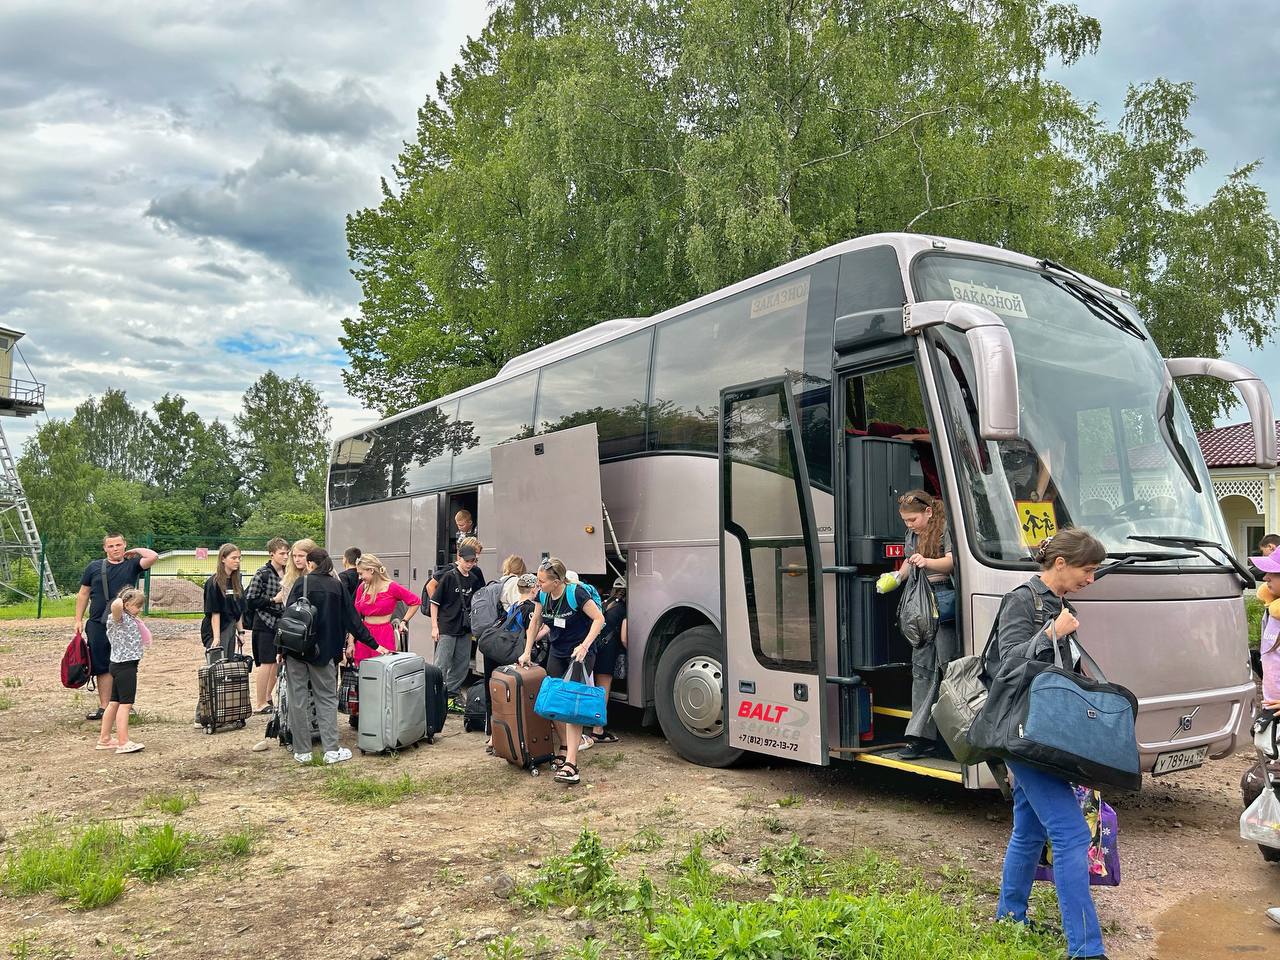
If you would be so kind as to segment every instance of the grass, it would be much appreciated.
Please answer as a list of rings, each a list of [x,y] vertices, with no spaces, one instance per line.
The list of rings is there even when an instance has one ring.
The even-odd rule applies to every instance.
[[[1251,648],[1258,648],[1260,644],[1261,623],[1263,612],[1263,606],[1253,595],[1245,595],[1244,600],[1246,616],[1248,624],[1249,644]]]
[[[418,795],[449,796],[457,793],[457,784],[449,776],[439,775],[423,778],[413,778],[408,772],[389,780],[372,776],[355,774],[345,770],[338,770],[326,777],[321,790],[326,797],[340,802],[372,806],[385,806]]]
[[[144,825],[129,828],[113,822],[86,824],[65,834],[46,819],[20,836],[0,875],[0,883],[10,896],[28,896],[48,892],[82,910],[92,910],[112,903],[124,893],[128,879],[150,884],[204,863],[244,856],[252,851],[253,838],[245,839],[244,831],[219,839],[211,839],[164,824],[160,827]]]
[[[593,756],[591,765],[593,769],[605,771],[612,771],[626,759],[627,755],[623,752],[616,752],[608,755]]]
[[[5,677],[0,680],[0,686],[11,689],[23,687],[23,682],[21,678],[13,677]]]
[[[795,793],[791,793],[778,799],[778,806],[783,809],[800,806],[803,802],[803,797]]]
[[[54,600],[46,598],[41,606],[40,613],[41,618],[75,617],[75,595]],[[0,605],[0,621],[37,618],[37,602],[33,600],[25,600],[14,603]],[[200,619],[203,615],[198,612],[179,612],[152,610],[145,615],[149,619]]]
[[[144,800],[142,806],[144,810],[157,810],[175,816],[180,815],[199,800],[197,795],[193,790],[173,793],[157,793],[149,794]]]
[[[0,711],[11,709],[15,702],[13,696],[7,693],[0,692]]]

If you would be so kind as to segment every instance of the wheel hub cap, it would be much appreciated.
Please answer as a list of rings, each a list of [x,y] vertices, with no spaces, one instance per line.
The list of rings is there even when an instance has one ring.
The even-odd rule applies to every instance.
[[[676,712],[683,726],[698,737],[710,739],[720,736],[723,728],[722,666],[717,660],[699,656],[687,660],[677,672],[674,685],[674,699]]]

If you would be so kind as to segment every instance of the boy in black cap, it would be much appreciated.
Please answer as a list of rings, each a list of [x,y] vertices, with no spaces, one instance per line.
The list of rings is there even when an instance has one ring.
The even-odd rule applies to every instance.
[[[457,558],[454,564],[438,578],[438,584],[431,598],[432,637],[436,644],[435,664],[442,671],[445,686],[450,698],[450,710],[461,713],[463,700],[462,688],[468,675],[471,661],[470,610],[472,593],[485,585],[484,576],[477,567],[478,543],[469,539],[459,545]]]

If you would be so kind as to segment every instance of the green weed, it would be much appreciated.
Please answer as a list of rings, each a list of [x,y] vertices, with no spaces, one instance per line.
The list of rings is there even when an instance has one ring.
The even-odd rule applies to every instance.
[[[145,711],[137,710],[130,717],[130,726],[147,726],[156,725],[175,724],[179,722],[176,718],[167,715],[163,715]]]
[[[688,853],[678,861],[674,861],[668,864],[668,869],[675,874],[673,889],[678,896],[690,898],[714,896],[723,883],[711,871],[711,865],[703,853],[703,842],[701,837],[695,836],[692,841]]]
[[[4,693],[0,693],[0,711],[10,709],[14,704],[14,699],[11,695]]]
[[[663,837],[653,825],[645,825],[626,844],[627,852],[646,852],[660,849],[665,842]]]
[[[22,679],[17,677],[5,677],[0,680],[0,684],[5,688],[20,688],[24,685]]]
[[[523,947],[510,936],[505,936],[500,940],[495,941],[485,944],[484,960],[524,960],[526,954]]]
[[[799,892],[808,887],[821,883],[824,878],[821,867],[824,857],[822,851],[805,845],[794,835],[788,844],[767,847],[762,851],[757,865],[760,872],[772,877],[779,892]]]
[[[11,960],[28,960],[31,956],[31,949],[33,942],[25,932],[22,936],[9,942],[8,947],[8,953]]]
[[[592,768],[607,771],[612,771],[626,759],[627,755],[623,752],[619,751],[609,755],[593,756],[592,763]]]
[[[129,876],[150,884],[213,858],[217,844],[167,824],[158,827],[143,825],[128,829],[116,823],[94,823],[75,829],[65,836],[49,821],[43,821],[20,836],[15,850],[10,853],[0,876],[0,883],[9,895],[28,896],[47,891],[81,909],[88,910],[111,904],[123,894]]]
[[[249,856],[253,851],[259,839],[261,832],[258,828],[246,825],[226,835],[218,842],[217,851],[220,859],[236,859]]]
[[[194,790],[174,793],[159,793],[149,794],[144,800],[142,806],[144,810],[154,809],[175,816],[180,815],[199,800]]]
[[[765,830],[772,834],[780,834],[786,827],[778,816],[770,814],[766,814],[761,818],[761,823]]]
[[[562,955],[562,960],[598,960],[602,959],[605,944],[601,940],[589,939],[567,950]]]
[[[403,800],[416,794],[420,786],[407,772],[387,782],[371,776],[353,774],[344,770],[335,773],[327,778],[322,789],[325,796],[339,801],[380,807]]]
[[[778,799],[777,803],[780,808],[788,808],[800,806],[804,801],[803,797],[794,793],[791,793]]]
[[[679,808],[673,804],[668,802],[663,804],[654,811],[653,818],[660,821],[671,819],[678,817],[680,813]]]
[[[722,847],[726,845],[730,837],[730,831],[725,825],[719,825],[704,834],[706,841],[716,847]]]
[[[640,882],[633,886],[622,881],[612,867],[619,853],[605,845],[595,831],[583,829],[568,855],[547,858],[536,879],[517,890],[516,897],[528,905],[543,908],[576,904],[587,916],[607,916],[625,913],[641,913],[647,916],[652,909],[653,886],[643,875]]]
[[[9,644],[0,645],[0,655],[12,653],[14,649],[13,645]]]

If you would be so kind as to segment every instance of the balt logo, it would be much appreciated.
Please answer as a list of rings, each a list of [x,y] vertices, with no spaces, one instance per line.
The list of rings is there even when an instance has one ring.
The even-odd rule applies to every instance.
[[[884,548],[884,556],[887,558],[901,558],[905,556],[905,544],[897,543],[899,544],[886,544]]]
[[[738,717],[760,720],[770,723],[780,723],[783,716],[790,708],[786,706],[757,703],[744,699],[740,704],[738,712]]]

